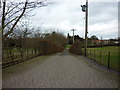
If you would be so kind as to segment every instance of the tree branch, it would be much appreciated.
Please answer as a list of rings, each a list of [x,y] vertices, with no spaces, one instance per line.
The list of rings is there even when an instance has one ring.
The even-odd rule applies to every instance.
[[[8,32],[4,34],[4,38],[5,38],[11,33],[12,33],[14,28],[20,19],[24,14],[28,3],[27,0],[26,0],[24,8],[21,14],[13,25],[11,29],[10,28],[10,32],[9,30]]]
[[[10,21],[6,24],[5,23],[4,28],[9,24],[18,18],[19,17],[16,17]]]

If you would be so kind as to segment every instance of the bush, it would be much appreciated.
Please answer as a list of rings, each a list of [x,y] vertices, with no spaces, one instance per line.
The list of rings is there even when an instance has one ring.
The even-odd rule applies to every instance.
[[[82,43],[79,41],[75,41],[72,45],[69,50],[69,52],[79,55],[83,54],[82,53]]]
[[[47,55],[55,53],[61,52],[65,49],[61,46],[58,46],[58,45],[50,41],[39,38],[27,38],[23,39],[23,38],[18,39],[14,39],[10,38],[12,39],[6,39],[4,42],[5,49],[6,47],[15,48],[19,48],[23,50],[24,49],[25,50],[26,49],[30,49],[34,50],[35,53],[39,52],[40,55]]]
[[[39,40],[39,50],[42,55],[47,55],[55,53],[61,52],[65,49],[64,48],[55,44],[50,42],[50,41],[45,40],[41,40],[40,42]]]

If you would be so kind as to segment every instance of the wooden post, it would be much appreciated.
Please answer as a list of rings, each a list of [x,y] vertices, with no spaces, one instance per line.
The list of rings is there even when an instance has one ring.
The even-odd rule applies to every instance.
[[[94,61],[95,59],[95,49],[94,51]]]
[[[14,48],[12,52],[13,52],[13,59],[15,57],[14,52]]]
[[[37,55],[37,49],[36,51],[35,58]]]
[[[86,57],[88,57],[88,50],[86,50]]]
[[[33,49],[32,51],[32,59],[33,57]]]
[[[28,59],[28,49],[27,51],[27,61]]]
[[[101,50],[100,52],[100,65],[101,63]]]
[[[36,55],[37,58],[38,53],[38,49]]]
[[[12,61],[12,65],[14,65],[14,63],[12,53],[10,48],[9,50],[10,56]],[[10,63],[11,63],[11,62],[10,61]]]
[[[90,60],[91,58],[91,49],[90,51]]]
[[[35,58],[36,56],[36,48],[35,50]]]
[[[19,54],[18,58],[20,57],[21,59],[21,55],[20,51],[19,49]],[[20,58],[19,61],[20,63],[21,61],[21,60]]]
[[[108,68],[110,68],[110,51],[108,54]]]

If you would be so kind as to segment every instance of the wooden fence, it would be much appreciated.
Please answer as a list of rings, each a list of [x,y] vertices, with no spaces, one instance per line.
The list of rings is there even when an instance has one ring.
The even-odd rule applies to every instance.
[[[25,49],[24,51],[20,51],[18,48],[14,48],[12,49],[5,49],[3,52],[3,57],[2,64],[2,68],[4,68],[17,64],[25,61],[36,57],[41,55],[39,52],[31,49]]]

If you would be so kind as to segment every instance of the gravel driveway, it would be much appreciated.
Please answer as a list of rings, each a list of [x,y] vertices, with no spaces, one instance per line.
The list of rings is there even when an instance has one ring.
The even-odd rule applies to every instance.
[[[117,88],[118,86],[118,80],[117,76],[114,75],[107,72],[105,72],[98,70],[94,68],[83,60],[82,56],[78,56],[81,58],[79,59],[71,55],[66,50],[62,53],[59,53],[55,55],[49,56],[42,56],[14,66],[8,68],[3,70],[3,88]]]

